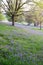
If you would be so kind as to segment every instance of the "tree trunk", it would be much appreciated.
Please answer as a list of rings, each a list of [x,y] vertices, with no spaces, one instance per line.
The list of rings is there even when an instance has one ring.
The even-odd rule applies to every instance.
[[[41,21],[40,23],[40,31],[41,29]]]
[[[34,26],[37,26],[35,22],[34,21]]]
[[[12,26],[14,26],[14,21],[15,23],[14,19],[14,15],[12,15]]]

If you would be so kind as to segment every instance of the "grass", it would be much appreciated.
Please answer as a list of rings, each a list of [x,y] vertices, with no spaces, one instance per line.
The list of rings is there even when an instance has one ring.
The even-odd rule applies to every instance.
[[[15,27],[11,26],[7,26],[7,25],[0,24],[0,65],[43,65],[43,36],[32,35],[28,33],[27,32],[26,30]]]
[[[35,27],[31,29],[36,30],[42,31],[43,31],[43,28],[41,28],[41,30],[40,29],[40,28]]]

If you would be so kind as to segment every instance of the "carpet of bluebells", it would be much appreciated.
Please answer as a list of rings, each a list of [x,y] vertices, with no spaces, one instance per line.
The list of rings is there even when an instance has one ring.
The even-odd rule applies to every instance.
[[[0,28],[0,65],[43,65],[43,36],[38,35],[34,35],[27,33],[27,31],[23,29],[20,29],[16,27],[3,25],[1,23]]]

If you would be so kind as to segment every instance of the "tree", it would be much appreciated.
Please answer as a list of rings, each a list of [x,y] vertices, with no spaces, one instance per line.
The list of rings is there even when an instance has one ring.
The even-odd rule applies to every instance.
[[[32,13],[30,11],[25,14],[25,19],[29,26],[31,24],[33,20],[32,19]]]
[[[2,4],[1,0],[0,1],[0,14],[1,12],[1,4]]]
[[[12,21],[12,25],[14,26],[15,18],[16,18],[21,15],[23,14],[23,6],[27,3],[29,2],[27,0],[24,2],[21,1],[23,0],[6,0],[6,3],[2,0],[3,4],[2,3],[2,8],[5,10],[6,14],[10,17]]]
[[[0,21],[5,20],[5,18],[3,14],[2,13],[2,7],[1,9],[2,4],[1,0],[0,1]]]
[[[39,10],[37,12],[37,20],[39,21],[40,25],[40,29],[41,31],[41,26],[43,19],[43,0],[38,1],[38,2],[33,0],[33,2],[37,5]]]
[[[42,9],[43,9],[43,0],[39,0],[38,2],[34,0],[33,1],[34,3]]]

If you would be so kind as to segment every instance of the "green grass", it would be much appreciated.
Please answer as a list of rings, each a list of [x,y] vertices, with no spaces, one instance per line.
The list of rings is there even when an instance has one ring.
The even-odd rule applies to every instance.
[[[32,35],[28,33],[27,32],[26,30],[15,27],[11,26],[7,26],[7,25],[0,24],[0,65],[43,65],[43,36]]]

